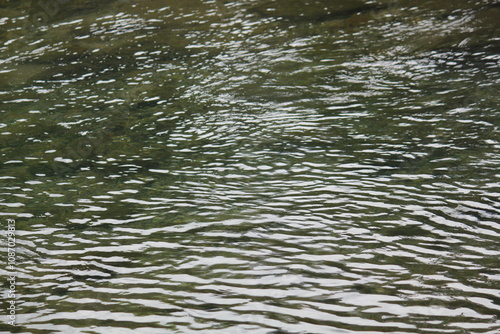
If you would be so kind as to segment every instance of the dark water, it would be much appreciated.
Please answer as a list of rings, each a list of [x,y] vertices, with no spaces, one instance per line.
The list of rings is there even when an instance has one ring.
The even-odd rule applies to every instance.
[[[0,132],[2,228],[5,232],[8,218],[16,219],[18,316],[15,328],[2,319],[0,333],[228,333],[271,334],[302,333],[500,333],[500,196],[499,169],[500,8],[496,1],[328,1],[324,0],[148,1],[8,1],[0,2]],[[6,239],[2,235],[2,294],[7,292]],[[9,305],[3,296],[2,317]]]

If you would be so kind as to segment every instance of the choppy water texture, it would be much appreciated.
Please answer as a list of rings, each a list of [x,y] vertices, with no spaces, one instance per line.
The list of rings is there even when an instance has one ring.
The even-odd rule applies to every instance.
[[[500,7],[497,1],[343,1],[255,0],[41,1],[0,1],[0,87],[1,225],[5,231],[8,218],[15,218],[18,231],[18,326],[10,327],[3,317],[0,332],[39,333],[201,333],[205,334],[366,333],[500,333],[500,192],[499,175]],[[6,294],[6,239],[2,237],[2,294]],[[9,304],[4,298],[2,315]]]

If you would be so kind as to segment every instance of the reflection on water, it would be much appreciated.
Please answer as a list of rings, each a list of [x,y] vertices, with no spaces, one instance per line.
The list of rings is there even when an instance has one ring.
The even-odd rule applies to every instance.
[[[307,6],[301,1],[268,0],[234,1],[74,1],[64,4],[48,0],[44,2],[12,1],[0,4],[0,90],[1,216],[18,221],[18,329],[1,324],[2,332],[45,333],[383,333],[496,333],[500,328],[499,254],[500,218],[498,91],[499,83],[498,4],[494,1],[440,3],[424,1],[317,1]],[[7,259],[4,239],[0,258]]]

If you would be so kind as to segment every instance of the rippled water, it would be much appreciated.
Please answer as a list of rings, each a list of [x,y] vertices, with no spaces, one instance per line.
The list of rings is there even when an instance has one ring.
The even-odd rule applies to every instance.
[[[307,5],[298,0],[174,1],[74,1],[62,5],[54,0],[0,2],[0,129],[2,230],[9,218],[15,218],[18,231],[18,323],[14,328],[2,321],[0,332],[39,333],[235,333],[268,334],[303,333],[498,333],[500,329],[500,185],[499,98],[500,76],[499,5],[494,1],[440,3],[427,1],[313,1]],[[6,239],[2,237],[2,293],[6,293]]]

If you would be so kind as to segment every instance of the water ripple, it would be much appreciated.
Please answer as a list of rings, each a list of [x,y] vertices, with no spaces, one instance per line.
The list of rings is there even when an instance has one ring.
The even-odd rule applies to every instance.
[[[0,216],[17,218],[19,331],[34,333],[229,333],[275,334],[294,333],[495,333],[500,329],[498,241],[500,234],[498,111],[498,42],[491,35],[499,9],[494,4],[426,3],[416,7],[405,0],[389,4],[384,1],[356,2],[353,16],[322,0],[325,12],[311,5],[302,16],[290,11],[298,2],[254,0],[226,2],[189,0],[176,4],[156,0],[141,4],[125,1],[105,3],[78,1],[53,10],[45,22],[34,21],[42,8],[24,1],[0,5],[0,41],[0,152],[2,160]],[[5,259],[7,244],[1,239],[0,252]],[[11,331],[7,325],[0,325],[0,331]]]

